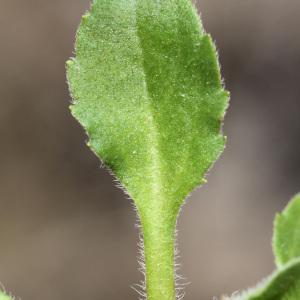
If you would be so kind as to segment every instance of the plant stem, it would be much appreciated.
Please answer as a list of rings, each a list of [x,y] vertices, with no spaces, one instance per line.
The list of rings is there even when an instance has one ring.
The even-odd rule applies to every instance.
[[[156,214],[152,212],[150,217],[151,222],[142,221],[144,244],[145,266],[147,300],[176,300],[174,257],[174,249],[175,233],[176,219],[172,216],[166,217],[162,217],[163,214]]]

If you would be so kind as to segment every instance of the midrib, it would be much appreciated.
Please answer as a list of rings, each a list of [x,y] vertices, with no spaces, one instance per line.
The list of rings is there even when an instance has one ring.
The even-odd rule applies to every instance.
[[[146,97],[147,101],[147,106],[149,113],[147,120],[147,122],[149,129],[149,138],[148,143],[149,151],[151,158],[151,163],[148,169],[150,174],[151,182],[151,191],[152,201],[162,204],[164,198],[163,191],[163,179],[161,167],[161,156],[159,152],[159,138],[157,125],[155,121],[153,108],[152,105],[152,98],[150,90],[149,92],[148,76],[147,71],[145,65],[145,55],[141,37],[140,32],[138,21],[137,4],[137,0],[134,0],[134,4],[135,8],[134,14],[135,26],[137,39],[138,49],[140,49],[141,58],[142,62],[141,67],[143,74],[143,83],[144,93]]]

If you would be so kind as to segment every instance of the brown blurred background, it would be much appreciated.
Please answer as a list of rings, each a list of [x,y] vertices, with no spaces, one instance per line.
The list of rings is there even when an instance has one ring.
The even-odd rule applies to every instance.
[[[85,145],[86,135],[68,111],[69,97],[65,76],[65,62],[72,54],[75,32],[81,16],[89,7],[89,0],[0,0],[0,131],[1,135],[0,162],[0,280],[11,292],[25,300],[70,300],[93,299],[117,300],[138,299],[130,285],[139,281],[141,274],[136,270],[137,240],[136,217],[131,204],[116,186],[107,171],[99,167],[99,161]],[[184,208],[179,221],[179,247],[181,251],[182,273],[192,283],[187,289],[186,300],[210,299],[223,293],[230,293],[254,284],[274,269],[271,247],[272,222],[275,213],[282,209],[291,196],[300,190],[300,37],[300,0],[198,0],[197,5],[201,11],[205,27],[213,36],[217,43],[226,84],[232,95],[230,110],[227,115],[224,129],[228,139],[227,149],[208,177],[209,183],[193,193]]]

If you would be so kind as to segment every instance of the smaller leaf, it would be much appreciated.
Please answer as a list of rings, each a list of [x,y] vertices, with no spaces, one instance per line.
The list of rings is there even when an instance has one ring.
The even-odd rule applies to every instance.
[[[276,263],[278,267],[281,267],[292,259],[300,257],[300,194],[299,194],[293,198],[289,204],[282,213],[277,215],[274,224],[274,228],[273,247],[276,259]]]
[[[13,300],[12,297],[11,297],[3,292],[3,291],[0,290],[0,300]]]
[[[300,258],[291,260],[291,261],[283,267],[278,270],[272,275],[261,283],[256,287],[249,290],[239,295],[235,295],[229,298],[225,298],[225,300],[289,300],[300,300]]]
[[[254,288],[252,288],[239,294],[235,294],[230,297],[224,297],[223,300],[300,300],[300,193],[298,195],[294,197],[282,213],[277,215],[274,224],[273,246],[278,268],[271,276],[264,280]]]

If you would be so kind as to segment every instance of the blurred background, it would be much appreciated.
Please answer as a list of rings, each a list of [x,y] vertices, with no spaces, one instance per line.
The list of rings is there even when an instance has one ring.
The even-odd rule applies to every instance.
[[[137,240],[136,217],[130,202],[115,185],[112,178],[85,144],[86,137],[81,127],[71,116],[68,109],[70,99],[65,77],[65,62],[72,54],[75,33],[82,14],[89,8],[89,0],[1,0],[0,5],[0,190],[0,280],[9,291],[25,300],[75,300],[86,299],[125,300],[137,299],[137,294],[129,287],[143,277],[137,270]],[[194,192],[185,205],[178,223],[181,272],[192,284],[187,287],[186,300],[211,299],[224,293],[228,294],[252,285],[274,269],[271,245],[272,224],[274,216],[300,188],[300,4],[299,0],[200,0],[195,3],[201,12],[204,25],[216,41],[227,89],[231,91],[231,106],[226,117],[224,130],[228,138],[227,149],[208,176],[208,184]]]

